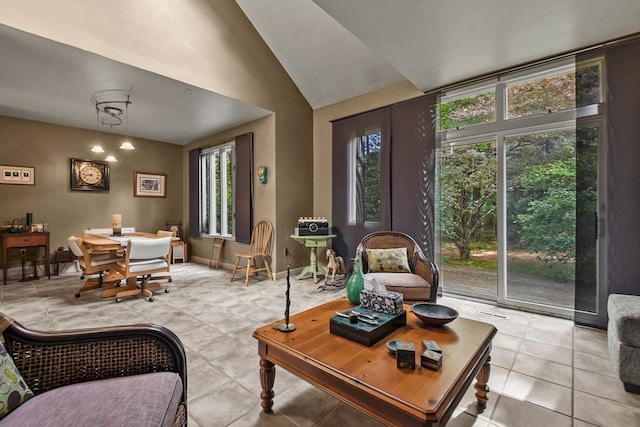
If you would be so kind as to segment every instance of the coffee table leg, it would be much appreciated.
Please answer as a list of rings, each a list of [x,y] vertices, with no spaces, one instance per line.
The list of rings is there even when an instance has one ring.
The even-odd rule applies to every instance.
[[[260,380],[262,388],[261,396],[263,412],[267,413],[272,412],[273,400],[274,395],[273,388],[275,377],[275,365],[271,362],[261,357],[260,362]]]
[[[488,398],[487,393],[488,395],[489,389],[488,382],[490,374],[490,363],[491,357],[489,356],[478,373],[476,379],[476,383],[474,387],[476,391],[475,395],[477,399],[479,409],[481,410],[485,409]]]

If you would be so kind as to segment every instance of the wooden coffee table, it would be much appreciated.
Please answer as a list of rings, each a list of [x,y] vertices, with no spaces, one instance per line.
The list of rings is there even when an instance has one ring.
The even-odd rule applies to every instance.
[[[292,316],[289,322],[295,324],[296,330],[292,332],[281,332],[274,327],[283,324],[282,320],[258,328],[253,335],[259,342],[261,394],[263,412],[272,412],[276,364],[373,418],[387,425],[418,426],[441,426],[446,423],[472,382],[476,378],[475,389],[479,407],[484,408],[487,402],[491,341],[497,330],[490,324],[462,318],[457,319],[443,327],[427,326],[410,312],[410,306],[405,304],[408,323],[369,348],[329,332],[329,320],[337,310],[343,311],[353,307],[346,298],[340,298]],[[385,348],[387,340],[403,340],[413,342],[416,350],[416,369],[397,369],[395,357]],[[435,340],[444,352],[441,370],[435,371],[420,366],[421,340]]]

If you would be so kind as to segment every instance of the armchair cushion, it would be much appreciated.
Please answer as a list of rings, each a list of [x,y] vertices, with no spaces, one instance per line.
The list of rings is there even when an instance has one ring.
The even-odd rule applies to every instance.
[[[404,299],[409,300],[430,300],[431,285],[423,278],[417,274],[409,273],[398,273],[376,272],[364,274],[365,279],[374,279],[381,284],[389,291],[397,292],[402,294]]]
[[[2,420],[1,426],[51,425],[64,426],[84,425],[145,426],[172,426],[182,397],[182,384],[179,374],[171,372],[152,373],[77,383],[54,389],[38,395],[31,399]]]
[[[408,262],[407,255],[407,250],[406,246],[401,248],[377,249],[366,248],[366,250],[368,261],[368,273],[381,272],[393,273],[394,272],[407,273],[411,272]]]
[[[14,363],[12,358],[7,352],[3,344],[0,341],[0,420],[20,405],[35,395],[27,385]]]

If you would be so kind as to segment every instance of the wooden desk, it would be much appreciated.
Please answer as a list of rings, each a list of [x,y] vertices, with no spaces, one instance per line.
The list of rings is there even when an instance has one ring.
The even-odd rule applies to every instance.
[[[317,248],[326,246],[328,240],[336,237],[338,235],[332,234],[328,235],[306,236],[294,235],[289,236],[293,239],[305,246],[310,248],[310,264],[303,268],[302,272],[294,278],[299,280],[304,278],[308,274],[312,274],[315,283],[318,283],[317,273],[326,274],[323,267],[318,265],[317,258]]]
[[[14,233],[2,232],[3,262],[3,282],[5,286],[7,282],[8,258],[8,249],[14,248],[45,247],[45,273],[48,277],[50,279],[50,239],[50,232],[34,232]]]
[[[259,342],[261,394],[263,412],[271,412],[273,404],[273,388],[277,365],[332,395],[369,416],[387,425],[406,426],[440,426],[445,425],[474,379],[478,407],[483,409],[487,403],[491,341],[497,331],[494,326],[483,322],[460,318],[443,327],[430,327],[415,317],[406,303],[407,324],[372,346],[368,347],[329,332],[329,321],[336,311],[345,311],[353,307],[346,298],[340,298],[292,316],[289,322],[296,325],[296,331],[284,333],[274,328],[284,322],[280,320],[257,329],[252,336]],[[398,369],[395,358],[386,348],[387,340],[403,340],[413,342],[416,350],[416,369]],[[437,372],[420,366],[421,340],[435,340],[443,351],[442,367]]]

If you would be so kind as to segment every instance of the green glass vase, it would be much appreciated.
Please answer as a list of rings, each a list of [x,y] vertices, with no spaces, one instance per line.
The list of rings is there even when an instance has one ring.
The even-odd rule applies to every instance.
[[[348,280],[346,286],[346,291],[348,300],[353,304],[360,305],[360,293],[364,288],[364,283],[365,281],[361,266],[361,261],[358,256],[354,261],[354,271]]]

